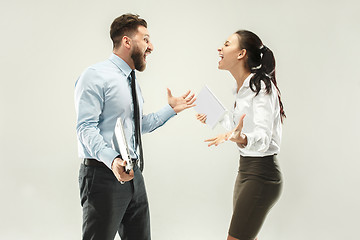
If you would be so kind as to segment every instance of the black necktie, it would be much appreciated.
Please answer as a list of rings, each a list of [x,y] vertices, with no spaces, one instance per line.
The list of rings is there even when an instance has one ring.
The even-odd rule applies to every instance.
[[[133,71],[132,69],[131,76],[131,86],[133,105],[134,113],[133,118],[134,116],[135,130],[135,135],[136,149],[138,145],[139,146],[140,158],[140,170],[143,171],[144,164],[143,157],[142,143],[141,139],[140,122],[139,106],[138,104],[136,92],[135,73],[134,69]]]

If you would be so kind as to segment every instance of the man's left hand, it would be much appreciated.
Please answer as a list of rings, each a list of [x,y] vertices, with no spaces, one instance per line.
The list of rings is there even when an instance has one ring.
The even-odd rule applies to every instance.
[[[176,97],[172,96],[171,90],[169,88],[167,89],[168,93],[168,102],[175,112],[178,113],[184,110],[195,106],[195,104],[193,104],[196,99],[195,96],[195,94],[190,95],[191,91],[190,90],[183,95],[179,97]]]

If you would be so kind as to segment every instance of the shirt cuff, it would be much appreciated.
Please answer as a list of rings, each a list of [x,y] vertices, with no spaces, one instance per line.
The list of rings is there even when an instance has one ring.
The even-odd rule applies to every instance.
[[[176,115],[176,113],[173,109],[168,103],[167,105],[158,111],[158,115],[162,122],[164,123],[170,119],[172,117]]]
[[[252,133],[248,133],[244,132],[242,133],[245,134],[247,138],[247,143],[244,147],[243,149],[246,150],[251,150],[251,149],[254,144],[254,137]]]
[[[114,159],[120,154],[111,148],[107,148],[98,153],[98,159],[104,163],[109,169],[111,169],[112,163]]]
[[[221,124],[223,128],[224,128],[228,131],[232,130],[234,128],[231,123],[230,119],[232,119],[233,118],[231,113],[227,110],[226,109],[226,113],[223,115],[222,119],[219,120],[219,124]]]
[[[247,144],[244,148],[244,150],[260,152],[264,152],[268,149],[269,145],[270,144],[266,144],[266,140],[263,140],[260,135],[259,135],[255,133],[245,133],[244,131],[244,133],[247,137]]]

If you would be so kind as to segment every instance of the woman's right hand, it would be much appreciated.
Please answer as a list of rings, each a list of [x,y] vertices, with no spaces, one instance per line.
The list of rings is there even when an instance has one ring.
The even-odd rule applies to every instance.
[[[196,114],[196,116],[197,120],[198,120],[204,124],[206,124],[207,115],[205,114]]]

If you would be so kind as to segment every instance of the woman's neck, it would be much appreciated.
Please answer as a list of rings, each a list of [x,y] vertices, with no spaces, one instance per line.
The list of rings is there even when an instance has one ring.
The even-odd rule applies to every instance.
[[[241,68],[238,68],[230,70],[230,72],[233,76],[235,79],[237,83],[237,93],[243,84],[245,80],[250,74],[251,72],[245,68],[243,67],[239,67]]]

